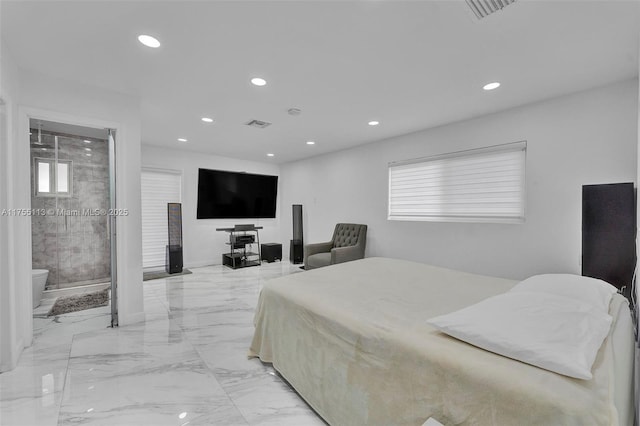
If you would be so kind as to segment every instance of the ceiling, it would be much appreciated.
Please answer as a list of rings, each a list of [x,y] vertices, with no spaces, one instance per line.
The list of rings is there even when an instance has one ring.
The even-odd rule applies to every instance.
[[[433,1],[368,0],[364,1],[33,1],[1,1],[1,36],[19,67],[139,97],[141,103],[142,143],[260,161],[286,162],[490,113],[519,105],[638,76],[639,1],[558,1],[521,0],[479,21],[463,0]],[[137,41],[138,34],[152,34],[163,43],[159,49],[146,48]],[[249,127],[243,124],[253,119],[274,123],[263,130]],[[482,91],[483,84],[498,80],[503,86],[491,92]],[[254,87],[249,79],[258,76],[267,80],[267,86]],[[299,116],[288,115],[287,110],[293,107],[303,110]],[[205,124],[199,118],[209,115],[215,123]],[[380,120],[379,126],[367,126],[370,120]]]

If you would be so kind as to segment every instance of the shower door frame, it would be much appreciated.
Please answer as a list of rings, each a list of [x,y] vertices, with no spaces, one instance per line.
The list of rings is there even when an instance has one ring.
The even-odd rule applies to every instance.
[[[116,327],[119,325],[118,320],[118,302],[117,279],[117,233],[116,214],[110,214],[107,219],[109,224],[110,244],[110,258],[111,300],[111,327]],[[117,130],[109,128],[107,128],[108,136],[109,168],[109,209],[116,209],[116,139]]]
[[[119,123],[105,121],[34,108],[28,107],[21,107],[21,128],[25,130],[24,134],[28,135],[30,119],[40,120],[99,129],[104,129],[108,132],[109,152],[109,205],[108,210],[116,210],[116,141],[115,137],[121,128]],[[117,259],[116,216],[112,214],[108,217],[110,240],[110,247],[111,261],[110,268],[111,308],[111,327],[118,327]],[[29,161],[28,166],[30,171],[31,165],[29,139],[27,135],[26,142],[21,144]],[[31,247],[31,223],[29,223],[29,247]],[[31,250],[29,250],[29,267],[32,263]],[[26,315],[30,318],[32,314],[30,310]]]

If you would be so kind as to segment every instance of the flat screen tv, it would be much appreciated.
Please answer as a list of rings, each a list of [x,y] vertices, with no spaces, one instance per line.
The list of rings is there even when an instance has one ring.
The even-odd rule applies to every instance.
[[[278,176],[263,175],[246,173],[204,169],[199,169],[197,211],[197,219],[237,219],[260,218],[276,218],[276,207]]]

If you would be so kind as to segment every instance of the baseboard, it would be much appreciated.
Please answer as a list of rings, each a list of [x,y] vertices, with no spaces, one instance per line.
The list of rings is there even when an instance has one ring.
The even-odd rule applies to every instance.
[[[221,265],[221,262],[217,263],[204,261],[202,262],[190,262],[189,264],[185,264],[185,266],[184,267],[188,269],[193,268],[205,267],[210,266],[217,266]]]

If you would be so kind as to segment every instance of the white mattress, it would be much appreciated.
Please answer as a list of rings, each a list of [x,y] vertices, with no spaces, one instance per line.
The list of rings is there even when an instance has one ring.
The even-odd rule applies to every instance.
[[[495,425],[519,424],[612,425],[632,424],[632,399],[631,388],[633,344],[626,300],[616,295],[611,305],[611,313],[615,321],[611,332],[599,352],[593,368],[594,379],[589,381],[573,379],[484,351],[438,332],[425,322],[429,318],[456,310],[510,289],[515,281],[464,273],[406,261],[381,258],[368,258],[280,278],[267,283],[261,293],[255,317],[256,330],[249,354],[272,364],[324,419],[335,425],[421,425],[430,417],[444,424]]]

